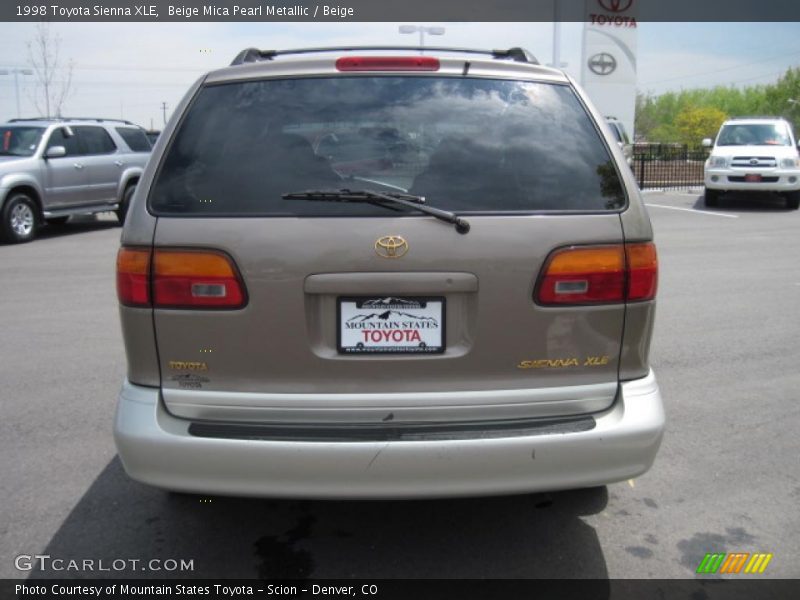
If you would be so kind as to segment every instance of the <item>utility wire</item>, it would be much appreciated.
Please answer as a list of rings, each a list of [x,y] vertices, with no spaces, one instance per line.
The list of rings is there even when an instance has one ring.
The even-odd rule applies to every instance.
[[[721,72],[739,69],[745,67],[770,61],[789,56],[800,55],[800,51],[795,52],[785,53],[778,56],[771,57],[757,60],[746,63],[742,63],[734,66],[721,68],[713,70],[659,80],[646,82],[642,82],[640,85],[644,86],[651,85],[673,81],[707,75],[712,75]]]

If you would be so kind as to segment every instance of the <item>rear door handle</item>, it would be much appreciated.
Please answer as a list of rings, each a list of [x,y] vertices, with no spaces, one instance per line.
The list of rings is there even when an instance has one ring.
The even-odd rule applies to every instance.
[[[325,294],[346,295],[356,292],[360,294],[364,293],[387,294],[393,293],[404,294],[418,294],[443,295],[447,293],[474,293],[478,291],[478,279],[476,275],[466,272],[405,272],[400,283],[395,272],[353,272],[346,273],[313,274],[305,278],[303,291],[307,294]]]
[[[83,165],[79,163],[76,163],[73,165],[76,169],[80,170],[84,168],[84,166]]]
[[[114,162],[115,165],[119,167],[121,167],[125,164],[121,161],[118,160]]]

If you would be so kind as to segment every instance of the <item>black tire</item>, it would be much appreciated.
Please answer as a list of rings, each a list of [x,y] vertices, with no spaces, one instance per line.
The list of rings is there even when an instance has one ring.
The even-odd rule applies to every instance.
[[[38,223],[38,212],[37,205],[31,197],[23,193],[15,193],[8,197],[3,205],[0,214],[0,240],[9,243],[22,243],[30,241],[35,237],[36,230]]]
[[[126,188],[123,194],[122,199],[117,210],[115,212],[119,221],[120,225],[124,224],[129,207],[131,199],[136,188],[136,184],[129,184]]]
[[[719,191],[706,188],[704,194],[704,202],[705,206],[710,207],[715,207],[719,205]]]
[[[46,219],[47,224],[56,226],[60,226],[65,224],[68,220],[70,216],[64,216],[62,217],[55,217]]]
[[[795,191],[793,192],[789,192],[785,194],[785,200],[786,208],[792,210],[798,210],[800,207],[800,191]]]

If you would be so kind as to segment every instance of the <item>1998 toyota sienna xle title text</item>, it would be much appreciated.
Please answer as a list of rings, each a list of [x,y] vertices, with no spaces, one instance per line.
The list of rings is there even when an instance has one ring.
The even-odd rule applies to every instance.
[[[117,283],[128,366],[115,421],[115,439],[125,470],[136,480],[176,491],[286,497],[408,497],[495,494],[594,486],[637,476],[651,467],[662,436],[664,417],[658,386],[648,364],[658,265],[649,220],[630,171],[604,120],[565,74],[540,66],[521,49],[494,52],[363,48],[291,51],[243,51],[231,66],[206,75],[192,87],[157,143],[130,207],[117,264]]]

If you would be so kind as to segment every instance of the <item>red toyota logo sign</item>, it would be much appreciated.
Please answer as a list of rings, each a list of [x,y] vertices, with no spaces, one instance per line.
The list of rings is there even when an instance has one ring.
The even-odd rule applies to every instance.
[[[623,12],[627,10],[632,6],[633,0],[597,0],[601,7],[610,12],[618,13]]]

